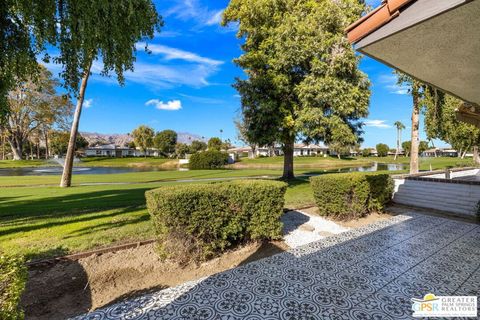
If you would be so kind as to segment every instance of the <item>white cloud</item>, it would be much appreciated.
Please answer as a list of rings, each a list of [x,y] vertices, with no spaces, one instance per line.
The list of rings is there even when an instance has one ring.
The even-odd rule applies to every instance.
[[[225,10],[221,9],[223,10],[219,10],[212,16],[206,21],[206,25],[210,25],[208,26],[215,25],[219,25],[222,19],[223,11]]]
[[[170,60],[180,60],[197,63],[210,65],[213,66],[218,66],[224,63],[222,62],[224,61],[216,60],[200,56],[198,54],[166,46],[157,44],[148,44],[148,50],[153,54],[157,54],[164,55],[165,59]],[[137,49],[141,50],[145,47],[145,43],[137,43]]]
[[[172,15],[181,20],[193,20],[200,26],[208,26],[217,25],[220,23],[223,10],[211,9],[205,6],[202,6],[198,0],[176,0],[174,6],[169,9],[165,10],[164,16],[167,17]]]
[[[393,74],[383,74],[378,77],[378,82],[383,85],[383,87],[387,89],[389,93],[403,95],[409,94],[409,86],[401,85],[401,86],[397,84],[397,76]]]
[[[144,104],[147,106],[153,105],[156,108],[160,110],[168,110],[172,111],[181,109],[181,101],[179,100],[174,100],[168,101],[164,103],[164,102],[157,99],[151,99]]]
[[[85,99],[83,103],[83,107],[88,108],[90,108],[92,106],[93,100],[94,99]]]
[[[204,86],[211,85],[207,79],[217,72],[223,61],[207,58],[191,52],[161,45],[149,44],[149,48],[154,55],[162,55],[165,61],[150,61],[141,55],[134,65],[134,71],[126,71],[124,74],[127,84],[132,83],[136,83],[144,85],[154,90],[184,86],[199,88]],[[117,82],[115,74],[110,77],[101,76],[100,74],[103,68],[102,62],[97,60],[93,64],[91,70],[92,74],[90,80],[115,85]],[[56,76],[63,70],[61,65],[51,62],[44,65]],[[140,42],[137,46],[140,52],[146,44]],[[178,64],[174,62],[178,60]]]
[[[365,121],[364,122],[365,126],[369,127],[384,128],[388,128],[392,127],[385,122],[388,120],[367,120]]]

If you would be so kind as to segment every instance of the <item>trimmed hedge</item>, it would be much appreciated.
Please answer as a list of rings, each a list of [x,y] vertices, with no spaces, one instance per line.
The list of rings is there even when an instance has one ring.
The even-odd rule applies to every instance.
[[[23,311],[20,309],[19,304],[21,295],[24,290],[27,277],[27,273],[23,258],[4,255],[0,252],[0,319],[9,320],[24,319]]]
[[[344,220],[359,218],[364,216],[371,212],[382,211],[384,207],[391,199],[393,194],[394,184],[393,180],[388,174],[352,173],[344,174],[328,174],[309,178],[313,190],[315,201],[321,215],[328,216]]]
[[[223,168],[228,162],[228,155],[227,153],[215,150],[209,150],[195,153],[190,157],[189,162],[189,169],[214,169]]]
[[[173,258],[182,264],[191,261],[204,261],[239,243],[250,240],[277,239],[281,237],[282,224],[280,218],[283,212],[284,200],[287,185],[282,182],[263,180],[239,180],[235,181],[169,186],[151,190],[146,192],[147,206],[155,226],[158,237],[160,250],[163,256]]]

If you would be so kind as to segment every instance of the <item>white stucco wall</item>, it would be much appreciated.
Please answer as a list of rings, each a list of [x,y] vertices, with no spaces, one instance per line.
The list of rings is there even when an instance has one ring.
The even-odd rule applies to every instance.
[[[433,209],[471,216],[475,216],[477,203],[480,199],[480,185],[476,184],[468,184],[426,181],[405,179],[394,179],[395,183],[395,188],[393,200],[395,203]]]

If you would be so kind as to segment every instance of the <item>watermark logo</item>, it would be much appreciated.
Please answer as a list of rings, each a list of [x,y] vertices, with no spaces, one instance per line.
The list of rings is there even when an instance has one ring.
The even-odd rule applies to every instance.
[[[428,293],[421,299],[413,298],[411,299],[412,303],[413,317],[477,317],[477,296],[436,296],[432,293]]]

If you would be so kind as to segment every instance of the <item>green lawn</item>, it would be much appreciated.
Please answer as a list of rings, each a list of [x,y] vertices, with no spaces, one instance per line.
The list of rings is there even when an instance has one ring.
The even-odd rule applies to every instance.
[[[49,166],[55,166],[59,165],[52,161],[49,161],[41,159],[39,160],[19,160],[15,161],[11,160],[0,160],[0,168],[13,168],[28,167]]]
[[[178,159],[172,159],[158,158],[150,157],[146,158],[140,157],[120,158],[100,157],[85,157],[80,160],[80,162],[75,163],[75,166],[102,167],[164,167],[168,168],[178,166]],[[0,160],[0,168],[14,168],[27,167],[50,166],[59,166],[59,164],[53,160],[48,160],[40,159],[38,160],[22,160],[18,161],[8,160]]]
[[[166,171],[138,172],[115,174],[73,174],[73,185],[99,183],[142,183],[165,182],[176,180],[203,179],[228,178],[241,177],[264,176],[280,176],[282,171],[265,169],[259,170],[252,169],[246,170],[236,170],[220,169],[218,170]],[[58,185],[60,181],[60,175],[49,175],[47,176],[20,176],[12,177],[10,176],[0,177],[0,187],[5,186],[13,186]],[[296,172],[300,174],[307,172],[304,170]]]
[[[190,183],[192,179],[233,178],[259,176],[278,178],[281,174],[281,170],[273,169],[246,169],[239,170],[161,171],[103,175],[74,175],[74,187],[63,189],[56,186],[59,181],[59,176],[0,177],[0,247],[6,251],[26,254],[30,258],[47,257],[81,251],[121,242],[152,238],[154,234],[145,206],[144,191],[172,183]],[[308,177],[300,175],[318,174],[326,171],[322,169],[297,169],[296,174],[300,177],[290,182],[285,199],[287,208],[297,208],[313,204],[313,196],[308,183]],[[442,168],[448,165],[454,165],[460,160],[455,158],[433,158],[429,163],[421,161],[422,169],[429,169],[430,162],[434,168]],[[97,185],[79,185],[82,183],[101,183]],[[461,164],[468,164],[468,159]],[[402,157],[399,162],[406,161]],[[390,158],[384,162],[392,162]],[[51,186],[39,186],[51,184]]]
[[[145,205],[144,191],[172,183],[168,182],[141,184],[80,186],[64,189],[57,187],[45,187],[39,188],[25,187],[3,188],[0,198],[0,241],[2,249],[8,252],[14,252],[26,254],[30,258],[46,257],[86,250],[114,243],[152,238],[154,234]],[[308,186],[308,179],[304,178],[293,181],[287,191],[286,200],[286,206],[291,208],[313,203],[313,198]]]
[[[178,165],[178,160],[176,159],[155,158],[151,157],[144,158],[142,157],[120,158],[98,157],[88,157],[80,159],[82,160],[76,164],[77,166],[100,167],[133,167],[137,166],[142,167],[174,167]]]

